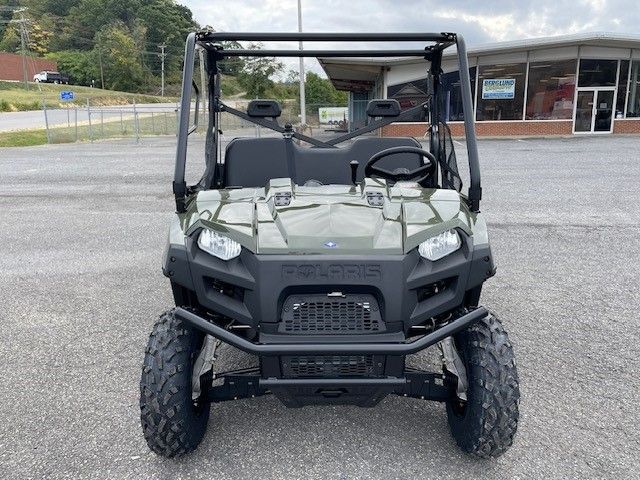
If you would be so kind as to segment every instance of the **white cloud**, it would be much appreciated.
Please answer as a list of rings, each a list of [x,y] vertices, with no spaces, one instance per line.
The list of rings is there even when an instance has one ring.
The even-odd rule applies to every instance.
[[[375,32],[411,31],[455,31],[464,34],[468,44],[472,46],[489,42],[548,36],[589,31],[607,31],[637,33],[640,22],[640,8],[637,0],[509,0],[499,2],[489,2],[473,0],[347,0],[302,0],[304,31]],[[209,25],[218,30],[237,31],[297,31],[297,0],[177,0],[191,8],[197,21],[203,25]],[[318,72],[319,68],[314,60],[307,60],[307,65]],[[295,68],[297,59],[285,62],[289,68]],[[285,44],[272,44],[266,46],[281,47]]]

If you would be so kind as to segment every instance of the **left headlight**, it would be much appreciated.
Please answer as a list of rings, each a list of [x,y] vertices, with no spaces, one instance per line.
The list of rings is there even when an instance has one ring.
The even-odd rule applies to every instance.
[[[458,232],[452,229],[444,232],[421,243],[418,248],[420,255],[425,258],[432,261],[440,259],[458,250],[461,246],[461,241]]]
[[[239,243],[214,231],[205,228],[201,232],[198,239],[198,244],[201,249],[214,256],[223,260],[230,260],[240,255],[241,247]]]

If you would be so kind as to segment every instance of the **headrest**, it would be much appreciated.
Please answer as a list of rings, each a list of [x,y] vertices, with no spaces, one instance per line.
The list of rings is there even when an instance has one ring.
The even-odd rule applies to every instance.
[[[399,102],[394,99],[388,99],[386,100],[372,100],[368,103],[366,111],[367,115],[371,117],[394,117],[400,115],[401,111]]]
[[[247,115],[252,117],[269,118],[278,118],[281,114],[281,108],[279,104],[274,100],[269,100],[259,99],[257,100],[251,100],[248,105],[247,111]]]

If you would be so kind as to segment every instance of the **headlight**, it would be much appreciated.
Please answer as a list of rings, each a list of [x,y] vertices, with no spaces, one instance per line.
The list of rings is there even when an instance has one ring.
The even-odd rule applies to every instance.
[[[198,239],[198,244],[201,249],[223,260],[230,260],[240,255],[241,247],[239,243],[226,237],[221,235],[214,231],[205,228],[201,232]]]
[[[421,243],[418,248],[420,255],[429,260],[434,261],[442,258],[458,250],[461,246],[461,240],[456,230],[448,230]]]

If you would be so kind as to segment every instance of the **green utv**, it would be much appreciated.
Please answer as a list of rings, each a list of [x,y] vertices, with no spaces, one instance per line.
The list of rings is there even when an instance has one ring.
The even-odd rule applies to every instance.
[[[451,33],[326,34],[316,33],[231,33],[202,31],[190,34],[186,42],[177,152],[173,185],[177,211],[170,228],[162,271],[170,280],[176,307],[161,315],[150,336],[141,377],[141,422],[145,438],[152,451],[169,458],[194,451],[205,435],[211,403],[273,394],[290,408],[314,404],[350,404],[372,407],[390,394],[444,402],[452,435],[462,450],[480,457],[495,457],[509,449],[517,428],[519,389],[513,349],[500,320],[479,302],[483,283],[495,273],[486,225],[479,209],[481,186],[466,49],[462,36]],[[428,101],[403,111],[396,100],[371,100],[367,106],[368,126],[326,140],[309,137],[279,123],[280,105],[270,100],[251,100],[245,113],[221,102],[219,62],[238,56],[331,57],[417,57],[424,60],[429,89]],[[469,189],[463,193],[449,130],[442,118],[441,61],[444,48],[457,47],[469,166]],[[193,78],[196,47],[203,49],[207,76],[208,114],[205,173],[196,185],[185,185],[185,169],[188,135],[197,127],[189,121],[192,91],[201,95]],[[377,50],[226,50],[224,41],[385,42],[426,42],[425,49]],[[276,132],[276,137],[237,138],[228,143],[223,157],[220,152],[220,116],[222,111]],[[371,133],[393,122],[419,118],[429,126],[428,150],[413,138],[384,138]],[[216,370],[216,351],[221,341],[258,357],[258,367],[222,372]],[[439,347],[443,368],[437,373],[407,367],[406,357],[432,346]]]

